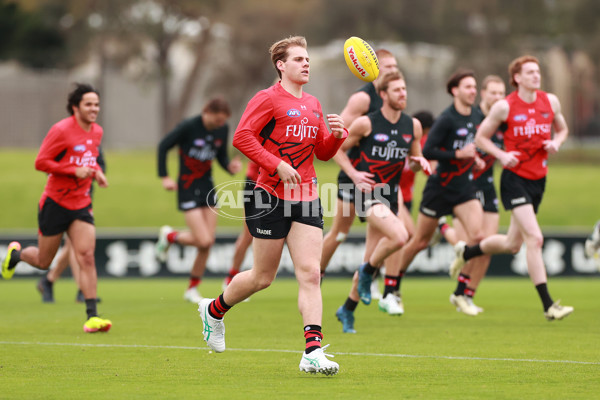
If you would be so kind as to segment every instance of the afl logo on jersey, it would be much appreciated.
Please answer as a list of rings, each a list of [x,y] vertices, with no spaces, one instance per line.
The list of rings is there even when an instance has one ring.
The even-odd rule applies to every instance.
[[[517,122],[522,122],[527,121],[528,117],[527,115],[523,114],[518,114],[513,117],[513,120]]]
[[[466,136],[470,133],[469,132],[467,128],[461,128],[457,130],[456,133],[459,136]]]
[[[77,145],[74,147],[74,151],[77,152],[84,152],[86,150],[86,146],[82,144],[81,145]]]
[[[301,113],[299,110],[295,109],[291,109],[287,111],[287,115],[290,117],[298,117],[302,114]]]
[[[389,140],[389,136],[387,134],[383,133],[378,133],[374,135],[374,139],[379,142],[384,142]]]
[[[206,142],[205,141],[204,139],[198,139],[194,140],[194,145],[198,147],[204,146]]]

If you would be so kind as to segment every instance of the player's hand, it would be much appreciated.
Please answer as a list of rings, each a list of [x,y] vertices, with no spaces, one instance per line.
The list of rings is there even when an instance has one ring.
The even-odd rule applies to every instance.
[[[459,149],[455,151],[455,155],[457,159],[468,159],[473,158],[477,155],[477,151],[476,147],[474,143],[470,143]]]
[[[432,170],[431,166],[428,161],[428,160],[421,156],[412,156],[409,158],[409,162],[411,169],[414,172],[418,171],[419,169],[423,171],[427,176],[431,176]],[[417,169],[413,169],[413,165],[415,168]]]
[[[476,156],[474,162],[474,169],[477,171],[479,171],[485,168],[486,165],[485,161],[478,156]]]
[[[168,191],[173,191],[177,189],[177,183],[170,178],[171,177],[167,176],[161,178],[162,187]]]
[[[235,156],[230,162],[228,165],[228,170],[231,174],[235,174],[242,170],[242,164],[241,160],[239,156]]]
[[[282,160],[277,167],[276,170],[277,173],[284,184],[291,188],[293,188],[301,183],[301,178],[298,172],[289,164]]]
[[[94,177],[99,186],[100,187],[104,188],[108,187],[108,182],[104,174],[101,170],[96,170]]]
[[[503,167],[512,168],[516,166],[519,162],[518,155],[520,155],[520,152],[514,151],[510,151],[512,152],[503,152],[498,159],[502,165]]]
[[[344,133],[344,124],[343,120],[340,115],[334,114],[327,114],[327,118],[329,126],[333,135],[337,138],[340,139],[343,137]]]
[[[374,177],[374,174],[368,172],[362,171],[356,171],[349,175],[354,184],[356,188],[363,192],[368,192],[372,191],[373,186],[376,182],[370,178]]]
[[[559,151],[560,145],[554,140],[544,140],[543,143],[543,148],[550,154],[555,154]]]
[[[84,166],[76,168],[75,172],[75,176],[80,179],[84,179],[92,177],[95,175],[96,171],[95,169],[87,166]]]

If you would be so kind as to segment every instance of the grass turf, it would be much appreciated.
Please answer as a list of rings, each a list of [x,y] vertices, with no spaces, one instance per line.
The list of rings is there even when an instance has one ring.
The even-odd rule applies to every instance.
[[[330,351],[342,368],[336,377],[313,376],[297,371],[303,345],[302,322],[297,309],[297,285],[293,279],[277,279],[272,286],[233,308],[226,317],[228,351],[222,354],[211,353],[202,341],[201,324],[195,305],[182,302],[186,281],[181,279],[106,279],[99,282],[100,314],[115,323],[108,334],[83,334],[84,306],[74,302],[76,287],[70,279],[58,282],[55,288],[56,304],[42,304],[32,278],[18,278],[0,283],[0,383],[0,398],[47,399],[134,399],[143,398],[174,399],[191,398],[214,399],[240,399],[273,397],[278,399],[335,398],[462,398],[590,399],[598,396],[600,361],[597,283],[595,279],[552,279],[549,284],[551,294],[576,308],[574,314],[562,321],[546,322],[533,285],[526,278],[488,279],[482,283],[476,301],[486,312],[474,318],[455,312],[447,300],[454,283],[444,278],[409,278],[402,283],[406,314],[401,317],[390,317],[377,310],[377,303],[356,308],[356,334],[343,334],[334,314],[349,290],[350,279],[326,279],[322,285],[324,306],[324,343],[331,343]],[[208,297],[220,294],[221,280],[209,279],[202,284],[202,293]]]

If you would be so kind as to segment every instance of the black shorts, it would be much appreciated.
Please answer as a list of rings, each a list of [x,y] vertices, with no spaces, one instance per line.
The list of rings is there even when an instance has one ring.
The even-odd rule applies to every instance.
[[[254,238],[269,239],[279,239],[287,237],[293,221],[296,222],[317,227],[323,230],[323,217],[320,199],[318,198],[312,201],[298,202],[283,200],[269,194],[262,188],[255,189],[247,210],[247,215],[255,216],[259,217],[246,218],[246,223],[250,233]]]
[[[348,203],[354,203],[355,199],[355,190],[356,192],[355,186],[351,179],[341,170],[338,176],[338,191],[337,195],[338,199]]]
[[[356,191],[355,208],[356,214],[361,222],[365,222],[368,210],[375,204],[382,204],[386,206],[396,215],[398,211],[398,194],[397,192],[398,188],[396,185],[396,190],[391,189],[388,185],[374,188],[374,190],[370,192],[366,192]]]
[[[179,184],[178,195],[178,209],[181,211],[188,211],[195,208],[208,207],[215,207],[217,204],[217,197],[216,192],[211,185],[210,187],[198,187],[186,189],[182,188]]]
[[[447,215],[453,215],[453,208],[476,198],[475,194],[476,190],[472,182],[464,187],[460,192],[449,190],[430,180],[428,180],[424,189],[419,210],[423,214],[429,217],[437,219]]]
[[[500,186],[501,196],[504,208],[508,211],[525,204],[531,204],[536,214],[545,190],[546,178],[534,180],[523,178],[505,168],[501,175],[501,182]]]
[[[66,232],[73,221],[80,220],[94,225],[94,220],[91,203],[87,206],[83,208],[75,210],[70,210],[61,206],[49,197],[45,197],[44,204],[40,203],[38,213],[38,222],[39,230],[43,236],[54,236]]]
[[[247,177],[246,178],[243,188],[243,198],[245,215],[250,215],[250,211],[249,207],[252,200],[254,189],[256,185],[255,181]]]
[[[497,213],[499,212],[499,203],[494,185],[487,185],[484,187],[478,187],[476,192],[476,196],[480,201],[482,205],[484,212]]]

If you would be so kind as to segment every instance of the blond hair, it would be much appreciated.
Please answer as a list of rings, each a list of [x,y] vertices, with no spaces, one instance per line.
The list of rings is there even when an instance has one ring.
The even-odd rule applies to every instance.
[[[277,62],[281,60],[285,62],[288,56],[288,48],[296,46],[306,49],[307,45],[306,39],[302,36],[291,36],[287,38],[280,40],[276,42],[270,47],[269,52],[271,54],[271,58],[280,79],[282,76],[281,71],[277,67]]]

